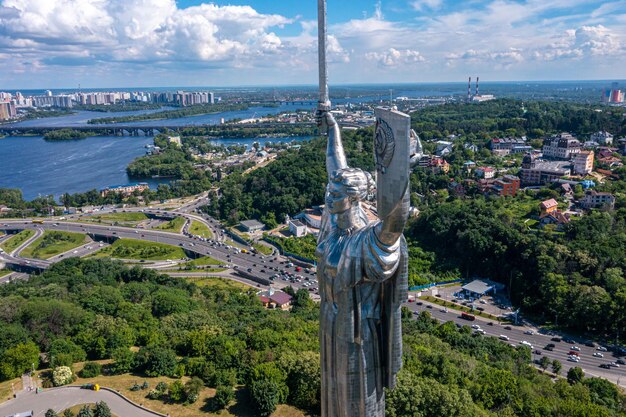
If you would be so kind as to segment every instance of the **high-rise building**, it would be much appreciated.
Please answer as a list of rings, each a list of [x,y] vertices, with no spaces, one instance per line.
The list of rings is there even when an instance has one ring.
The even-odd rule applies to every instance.
[[[15,118],[17,115],[16,107],[14,102],[12,101],[3,101],[5,102],[0,102],[0,120],[3,121],[9,120]]]

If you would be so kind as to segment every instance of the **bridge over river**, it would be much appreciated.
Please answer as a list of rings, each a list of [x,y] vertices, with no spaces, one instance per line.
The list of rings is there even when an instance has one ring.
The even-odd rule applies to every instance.
[[[315,127],[315,123],[298,122],[300,123],[283,123],[271,122],[234,124],[232,123],[220,125],[202,124],[197,124],[179,125],[171,124],[171,120],[166,120],[162,125],[158,124],[143,125],[139,124],[93,124],[82,126],[70,126],[66,127],[58,126],[50,127],[0,126],[0,135],[18,135],[25,134],[44,135],[49,132],[65,128],[85,132],[92,132],[96,135],[105,136],[153,136],[164,131],[180,132],[187,128],[206,128],[222,130],[227,130],[239,128],[270,128],[274,129],[284,127],[284,128],[295,127]]]

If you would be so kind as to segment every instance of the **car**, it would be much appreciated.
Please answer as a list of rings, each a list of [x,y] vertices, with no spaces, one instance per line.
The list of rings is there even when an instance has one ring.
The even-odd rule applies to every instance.
[[[580,358],[579,358],[576,356],[571,355],[571,356],[568,357],[568,361],[575,362],[577,363],[580,362]]]
[[[571,350],[568,353],[569,356],[579,356],[579,353],[575,351]]]
[[[439,310],[441,311],[439,312],[447,313],[448,311],[448,309],[447,308],[443,308]]]
[[[576,343],[573,339],[567,338],[569,339],[564,339],[564,342],[570,344]]]
[[[603,346],[599,346],[595,349],[602,352],[606,352],[609,350],[605,347]]]
[[[536,349],[532,352],[537,355],[542,355],[542,352],[540,350]]]
[[[553,337],[552,336],[551,341],[556,342],[560,342],[563,340],[559,337]]]
[[[611,362],[610,365],[610,366],[618,368],[621,366],[619,364],[615,362]]]
[[[570,350],[579,352],[581,351],[580,347],[574,345],[570,347]]]
[[[604,364],[601,364],[598,366],[604,369],[611,369],[611,365],[606,363],[602,363]]]
[[[474,324],[470,327],[473,329],[479,329],[481,328],[480,325],[476,324]]]
[[[248,268],[247,271],[248,272],[252,272],[252,268]]]
[[[488,324],[486,325],[493,326],[494,324],[494,323],[490,321],[486,323]]]
[[[534,335],[534,331],[532,330],[526,330],[524,333],[524,334],[529,335]]]
[[[508,341],[509,339],[509,337],[505,335],[501,335],[500,334],[499,339],[502,340]]]
[[[622,365],[626,365],[626,361],[623,359],[619,359],[615,361],[617,362],[615,363]]]
[[[592,341],[587,341],[583,344],[585,344],[585,346],[592,347],[596,347],[596,344]]]
[[[556,346],[552,343],[549,344],[544,347],[544,350],[553,351]]]
[[[593,355],[595,357],[603,358],[605,356],[602,353],[598,352],[594,352]]]
[[[525,340],[522,340],[520,343],[520,344],[528,347],[532,350],[533,348],[532,344]]]
[[[477,329],[476,329],[474,333],[477,334],[485,335],[486,334],[485,330],[484,330],[480,328],[479,328]]]
[[[422,301],[417,301],[416,304],[420,306],[424,304],[423,303]]]
[[[508,330],[512,330],[512,327],[510,326],[505,326],[504,329]]]
[[[433,305],[427,305],[426,307],[430,309],[434,308],[431,306]]]

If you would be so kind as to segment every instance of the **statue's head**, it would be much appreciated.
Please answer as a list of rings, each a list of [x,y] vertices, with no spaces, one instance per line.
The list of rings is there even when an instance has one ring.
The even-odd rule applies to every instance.
[[[333,172],[330,177],[327,191],[326,204],[328,211],[332,214],[338,214],[350,210],[353,206],[366,199],[369,193],[374,187],[371,174],[360,169],[354,168],[344,168]]]

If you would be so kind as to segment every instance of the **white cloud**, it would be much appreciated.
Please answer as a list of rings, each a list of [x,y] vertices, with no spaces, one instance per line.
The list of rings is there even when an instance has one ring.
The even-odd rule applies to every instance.
[[[78,50],[85,52],[93,59],[117,61],[158,62],[188,61],[211,62],[244,60],[256,56],[276,53],[282,46],[281,39],[270,29],[292,23],[291,19],[279,15],[261,14],[248,6],[218,6],[214,4],[204,4],[179,10],[174,0],[2,0],[0,12],[0,32],[4,37],[4,44],[25,56],[36,54],[45,57],[59,58],[66,54],[72,56]],[[51,54],[50,46],[63,47]]]
[[[612,55],[617,56],[626,52],[617,35],[606,27],[599,25],[597,26],[583,26],[575,30],[568,30],[560,37],[546,47],[538,49],[534,53],[534,58],[542,60],[552,60],[568,58],[578,58],[604,56]]]
[[[415,10],[420,12],[425,10],[423,9],[429,9],[433,10],[437,9],[441,7],[443,3],[443,0],[416,0],[411,3],[411,5]]]
[[[406,49],[407,50],[398,50],[394,48],[390,48],[386,51],[381,53],[375,52],[370,52],[365,55],[367,60],[376,61],[380,66],[393,67],[400,65],[406,65],[425,61],[425,58],[421,55],[419,51]]]

